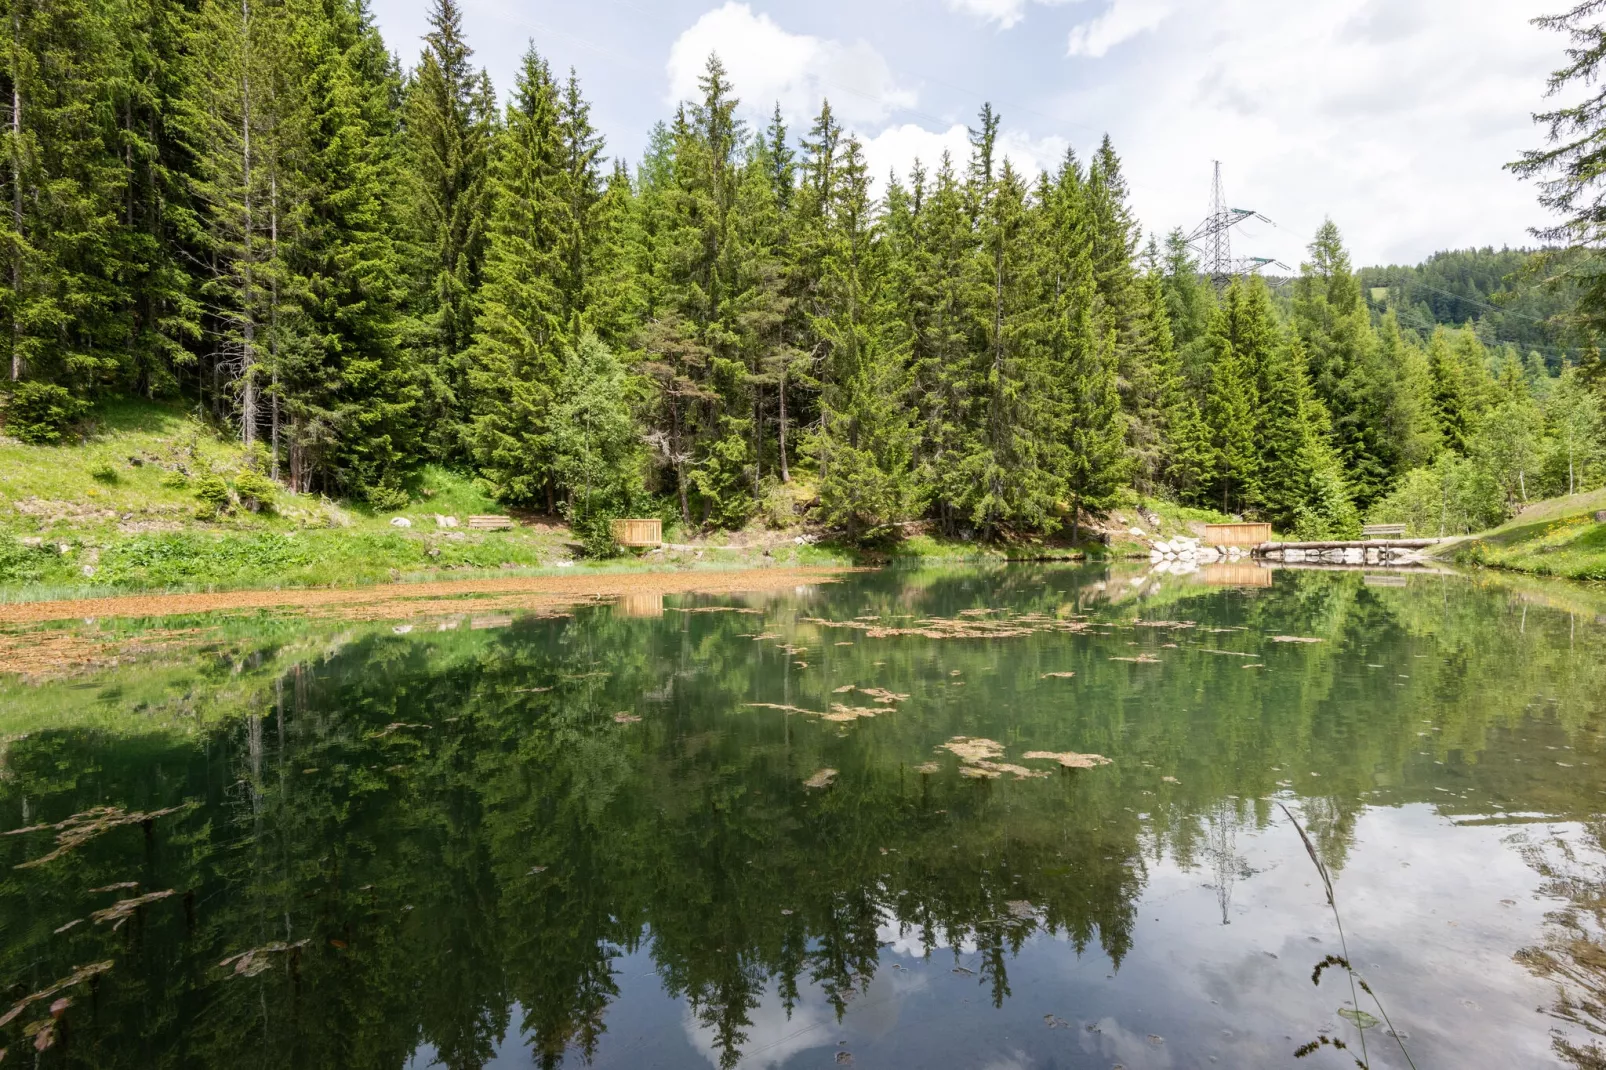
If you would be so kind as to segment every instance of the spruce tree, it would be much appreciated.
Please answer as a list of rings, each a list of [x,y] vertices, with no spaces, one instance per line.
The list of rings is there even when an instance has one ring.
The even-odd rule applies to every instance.
[[[463,36],[461,10],[456,0],[432,0],[424,51],[406,89],[404,109],[414,265],[415,348],[424,385],[426,432],[431,451],[440,458],[454,457],[460,448],[459,429],[465,424],[470,404],[467,366],[463,356],[474,336],[474,308],[486,250],[486,224],[489,212],[489,158],[494,128],[494,98],[487,76],[471,67],[472,52]]]
[[[821,423],[812,448],[820,469],[820,511],[828,523],[842,526],[856,539],[911,516],[914,502],[910,463],[914,436],[906,396],[908,380],[903,349],[894,342],[885,289],[886,257],[880,241],[867,170],[858,141],[850,136],[843,144],[830,206],[821,287],[830,314],[814,322],[825,347],[827,368],[820,397]]]
[[[547,64],[532,48],[527,51],[496,142],[491,171],[492,203],[484,279],[479,296],[475,344],[466,356],[474,415],[467,434],[470,452],[498,498],[527,505],[543,498],[550,511],[556,490],[552,465],[553,410],[568,319],[579,294],[565,294],[565,284],[574,285],[583,253],[569,247],[585,236],[571,234],[570,165],[561,127],[559,92]]]
[[[297,333],[277,359],[278,386],[287,422],[289,481],[293,488],[362,497],[388,508],[404,503],[403,476],[421,458],[415,415],[420,393],[400,347],[406,268],[394,237],[400,174],[395,119],[400,80],[373,20],[360,0],[337,0],[304,9],[295,37],[305,76],[307,142],[323,149],[308,156],[298,178],[305,214],[298,240],[286,254],[288,275],[296,281]]]

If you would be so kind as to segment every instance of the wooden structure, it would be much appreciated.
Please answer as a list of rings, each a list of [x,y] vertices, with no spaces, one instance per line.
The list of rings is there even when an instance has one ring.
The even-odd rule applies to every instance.
[[[1407,525],[1403,524],[1385,524],[1367,525],[1362,527],[1362,534],[1364,538],[1385,537],[1403,537],[1406,533]]]
[[[478,515],[468,517],[468,526],[473,529],[482,530],[495,530],[512,528],[514,523],[511,517],[503,515]]]
[[[1255,547],[1271,540],[1272,528],[1269,523],[1249,522],[1236,523],[1206,525],[1202,541],[1205,545],[1220,546]]]
[[[1197,574],[1201,581],[1208,585],[1236,587],[1272,587],[1274,581],[1273,570],[1251,562],[1228,562],[1209,564],[1200,567]]]
[[[611,531],[615,542],[625,548],[654,548],[662,545],[661,519],[653,518],[648,519],[619,519],[611,521]]]

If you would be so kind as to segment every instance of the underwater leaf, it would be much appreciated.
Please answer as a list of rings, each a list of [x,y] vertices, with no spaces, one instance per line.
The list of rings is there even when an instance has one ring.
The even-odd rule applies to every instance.
[[[1380,1020],[1366,1011],[1356,1008],[1344,1007],[1337,1011],[1338,1015],[1350,1021],[1359,1028],[1363,1030],[1373,1028],[1380,1024]]]

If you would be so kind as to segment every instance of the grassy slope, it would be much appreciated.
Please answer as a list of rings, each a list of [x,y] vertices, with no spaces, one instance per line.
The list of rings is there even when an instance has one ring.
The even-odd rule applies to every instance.
[[[193,479],[211,471],[230,479],[245,466],[245,452],[178,407],[128,402],[107,405],[96,413],[96,429],[81,446],[35,447],[0,438],[0,536],[43,540],[43,547],[18,553],[15,542],[0,538],[0,599],[67,596],[133,590],[342,585],[447,575],[462,579],[489,571],[551,569],[575,557],[566,528],[530,523],[502,533],[438,529],[433,516],[506,512],[467,478],[435,467],[423,470],[413,504],[398,513],[376,514],[365,506],[330,501],[317,496],[283,494],[271,514],[234,510],[214,519],[198,518]],[[611,562],[610,568],[664,564],[738,564],[761,553],[710,549],[707,553],[663,554],[648,561]],[[832,559],[827,552],[786,542],[762,562],[814,563]],[[191,476],[188,486],[172,485],[179,469]],[[399,515],[413,524],[404,530],[390,524]]]
[[[1536,574],[1579,580],[1606,580],[1606,525],[1592,519],[1595,512],[1606,509],[1606,489],[1542,501],[1529,506],[1510,521],[1471,540],[1457,543],[1450,550],[1457,560]]]
[[[503,533],[437,529],[434,514],[466,516],[506,511],[468,478],[437,467],[423,469],[412,505],[398,513],[377,514],[364,505],[282,493],[272,512],[251,513],[238,508],[216,518],[201,518],[193,482],[209,472],[231,479],[246,466],[246,451],[177,405],[121,401],[97,409],[93,431],[81,445],[36,448],[0,437],[0,600],[136,591],[342,585],[553,568],[574,558],[577,550],[562,525],[529,523]],[[907,561],[975,561],[1074,556],[1064,537],[999,544],[921,534],[863,553],[839,547],[798,543],[801,527],[777,532],[756,522],[749,530],[695,539],[667,530],[669,540],[691,548],[605,563],[608,569]],[[1188,533],[1219,515],[1129,496],[1102,523],[1084,526],[1084,542],[1095,556],[1147,555],[1147,545],[1129,529],[1165,536]],[[787,489],[792,499],[813,497],[803,480]],[[15,539],[40,540],[44,546],[19,552]],[[412,521],[409,529],[390,524],[398,514]],[[1107,545],[1090,541],[1095,531],[1106,533]],[[1158,515],[1158,526],[1142,518],[1144,511]]]

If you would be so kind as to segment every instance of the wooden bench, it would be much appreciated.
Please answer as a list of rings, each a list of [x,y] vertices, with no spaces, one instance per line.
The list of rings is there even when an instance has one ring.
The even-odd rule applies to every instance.
[[[1403,537],[1408,529],[1406,524],[1377,524],[1363,526],[1362,531],[1363,537]]]
[[[515,526],[511,516],[482,515],[468,517],[468,526],[473,529],[486,530],[506,529]]]

